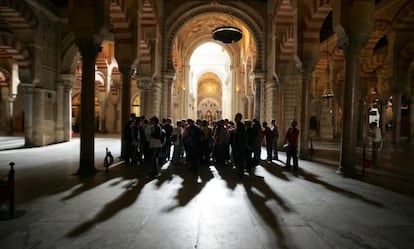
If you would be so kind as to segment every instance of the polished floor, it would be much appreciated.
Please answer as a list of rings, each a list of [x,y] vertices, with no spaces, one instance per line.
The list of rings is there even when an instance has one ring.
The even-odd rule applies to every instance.
[[[77,170],[79,158],[79,139],[75,138],[70,142],[38,148],[21,148],[24,141],[20,138],[0,137],[0,175],[3,179],[7,175],[10,162],[14,162],[16,187],[15,218],[0,220],[0,249],[94,249],[131,249],[135,248],[152,249],[214,249],[337,248],[365,248],[373,249],[412,248],[414,230],[413,145],[408,143],[397,147],[385,144],[380,157],[380,167],[373,169],[366,169],[364,177],[359,167],[359,176],[355,179],[345,178],[336,172],[339,154],[338,144],[332,143],[315,143],[316,154],[313,161],[299,161],[300,170],[297,174],[283,169],[285,157],[284,152],[279,153],[281,161],[263,162],[257,167],[254,175],[239,181],[230,167],[203,167],[197,175],[190,173],[185,165],[171,166],[165,163],[161,176],[155,179],[147,178],[148,169],[144,166],[128,167],[118,161],[120,142],[117,138],[106,136],[95,139],[95,167],[101,171],[94,176],[85,178],[74,175]],[[116,156],[115,164],[106,173],[103,166],[106,147]],[[8,206],[2,205],[2,212],[7,214]]]

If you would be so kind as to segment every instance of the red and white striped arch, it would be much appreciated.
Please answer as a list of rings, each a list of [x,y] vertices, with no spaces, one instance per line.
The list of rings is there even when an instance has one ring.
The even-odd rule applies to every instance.
[[[412,1],[411,1],[401,8],[394,21],[393,26],[395,29],[400,30],[411,30],[414,26],[414,2]]]
[[[14,31],[29,31],[37,27],[38,23],[37,19],[33,13],[30,7],[24,1],[10,0],[0,0],[0,17],[7,22],[10,28]]]
[[[28,51],[20,42],[16,41],[12,35],[8,33],[0,33],[0,60],[3,59],[7,59],[12,60],[19,65],[19,68],[22,69],[29,68],[30,66],[30,55]]]
[[[367,62],[361,65],[361,72],[362,76],[368,76],[372,74],[373,72],[384,64],[387,56],[385,53],[378,53],[380,54],[375,54],[369,58],[371,59],[367,61]]]
[[[281,0],[283,1],[279,1],[279,3],[276,9],[275,22],[278,28],[281,27],[287,27],[292,26],[294,22],[294,18],[292,4],[292,0]]]
[[[130,18],[129,18],[126,4],[124,0],[111,0],[110,7],[110,19],[113,26],[113,31],[117,43],[130,43],[132,42],[132,38],[130,22]]]
[[[294,53],[294,31],[293,26],[289,26],[286,30],[280,45],[279,62],[280,63],[287,63],[290,61],[291,61],[293,53]]]
[[[386,57],[387,55],[384,53],[377,54],[373,54],[375,47],[377,43],[384,35],[388,33],[391,27],[390,23],[384,20],[376,20],[373,33],[372,31],[368,42],[361,52],[361,71],[362,75],[369,75],[376,70],[380,66],[385,63]]]
[[[97,91],[101,92],[105,92],[106,90],[105,84],[106,80],[106,78],[105,74],[99,71],[96,71],[95,74],[95,86]]]
[[[283,32],[283,36],[279,46],[279,51],[278,58],[279,63],[286,63],[290,61],[294,52],[294,30],[293,26],[294,20],[292,4],[292,0],[283,0],[279,2],[277,7],[275,19],[276,26],[277,26],[280,32]]]
[[[143,29],[148,28],[155,28],[156,26],[156,9],[154,5],[155,4],[153,0],[143,0],[143,4],[141,16],[141,21],[140,19],[141,26]]]
[[[375,28],[373,32],[371,32],[370,38],[367,44],[364,48],[364,50],[367,50],[372,52],[374,48],[377,43],[384,35],[388,33],[391,27],[389,23],[385,21],[381,20],[377,20],[375,23]]]
[[[151,48],[150,40],[149,40],[147,32],[156,33],[155,29],[157,25],[156,12],[155,2],[152,0],[143,0],[142,9],[140,15],[141,36],[140,43],[140,64],[151,64],[151,58],[150,54]]]
[[[332,9],[331,0],[313,0],[311,5],[308,10],[305,22],[304,39],[304,43],[314,43],[319,42],[320,30],[324,21],[326,17]]]

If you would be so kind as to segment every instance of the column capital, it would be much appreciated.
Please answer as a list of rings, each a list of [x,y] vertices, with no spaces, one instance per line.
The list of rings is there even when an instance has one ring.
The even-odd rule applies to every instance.
[[[338,47],[342,48],[347,56],[359,56],[361,50],[366,44],[369,40],[369,34],[362,34],[354,35],[350,34],[352,35],[345,35],[345,37],[338,37]]]
[[[27,83],[20,83],[21,86],[25,89],[25,93],[28,94],[33,94],[35,86],[35,84]]]
[[[101,41],[98,40],[93,37],[89,37],[91,38],[78,38],[75,40],[75,44],[76,44],[83,58],[94,59],[96,59],[97,56],[102,49],[101,45]]]
[[[151,88],[154,82],[154,81],[151,76],[138,76],[137,79],[138,88],[145,90],[147,90]]]
[[[60,79],[60,84],[64,86],[65,87],[67,87],[72,88],[74,83],[76,80],[76,76],[72,74],[61,74],[60,77],[61,81]]]
[[[13,94],[14,95],[8,96],[8,99],[9,103],[13,103],[16,99],[17,95]]]

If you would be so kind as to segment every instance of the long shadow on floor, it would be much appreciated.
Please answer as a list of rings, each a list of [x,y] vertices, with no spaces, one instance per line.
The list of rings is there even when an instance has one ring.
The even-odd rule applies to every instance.
[[[161,182],[163,178],[172,178],[173,174],[183,179],[181,183],[181,187],[174,198],[176,200],[176,204],[170,207],[166,208],[166,211],[169,212],[179,207],[186,206],[191,200],[197,196],[210,180],[214,177],[209,167],[210,166],[200,166],[198,172],[193,172],[190,170],[188,165],[175,165],[169,167],[161,176]]]
[[[296,172],[292,173],[297,177],[303,177],[304,180],[317,184],[321,185],[327,189],[332,191],[354,199],[358,199],[371,205],[379,207],[384,207],[381,203],[368,199],[365,197],[361,195],[345,189],[338,187],[320,179],[319,178],[318,176],[301,168]]]
[[[226,181],[228,188],[233,189],[239,184],[242,184],[245,189],[247,197],[256,211],[267,225],[274,231],[277,242],[278,248],[286,249],[290,247],[286,242],[286,236],[281,226],[278,221],[275,211],[270,208],[267,202],[273,199],[285,212],[290,212],[292,211],[285,201],[278,195],[274,191],[266,182],[264,177],[255,175],[255,166],[253,169],[251,174],[243,179],[238,179],[236,169],[229,165],[223,166],[218,165],[216,168],[219,174],[224,181]],[[277,169],[275,165],[265,165],[271,173],[283,179],[288,180],[287,176],[283,174],[281,169]]]
[[[284,180],[286,181],[290,181],[289,177],[285,174],[283,169],[285,166],[286,165],[282,162],[278,160],[274,160],[271,162],[262,161],[260,165],[267,171],[274,176]]]
[[[277,195],[269,186],[265,181],[264,177],[253,175],[243,181],[243,185],[246,191],[248,199],[249,199],[252,205],[256,210],[258,214],[262,217],[262,219],[275,233],[278,246],[277,248],[290,248],[286,243],[286,238],[285,234],[281,228],[283,227],[279,223],[274,211],[265,203],[269,200],[275,200],[286,212],[291,212],[291,210],[284,200]]]
[[[109,219],[115,215],[122,210],[132,205],[138,198],[143,187],[153,179],[148,177],[147,172],[143,166],[142,169],[138,169],[135,167],[123,167],[123,169],[120,169],[124,177],[123,180],[118,182],[119,183],[125,180],[133,180],[128,185],[124,186],[125,190],[122,194],[115,199],[108,203],[91,219],[85,222],[71,230],[66,236],[69,237],[74,237],[78,236],[87,231],[93,227],[98,223],[102,222]]]

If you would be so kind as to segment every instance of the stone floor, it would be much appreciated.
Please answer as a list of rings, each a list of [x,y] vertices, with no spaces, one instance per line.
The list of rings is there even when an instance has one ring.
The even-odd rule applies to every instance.
[[[414,196],[410,190],[413,179],[409,170],[402,174],[396,174],[397,170],[388,170],[394,167],[411,169],[413,165],[413,145],[407,145],[397,149],[384,146],[381,169],[367,169],[365,176],[354,179],[346,178],[336,173],[338,149],[337,144],[315,143],[316,154],[313,161],[299,161],[301,170],[296,174],[283,169],[285,157],[284,153],[279,154],[281,161],[263,162],[257,167],[254,175],[241,181],[236,179],[233,170],[228,167],[217,168],[213,166],[202,168],[197,176],[189,173],[186,166],[170,166],[165,163],[161,176],[155,179],[147,178],[147,167],[127,167],[116,159],[108,173],[102,168],[106,146],[115,156],[119,156],[120,144],[119,139],[108,136],[95,139],[95,167],[101,171],[94,176],[85,178],[73,175],[77,170],[79,159],[79,139],[75,138],[70,142],[43,147],[21,149],[17,138],[14,145],[17,149],[5,148],[0,152],[0,174],[3,178],[8,172],[10,162],[15,162],[16,199],[15,212],[18,217],[0,221],[0,249],[94,249],[134,249],[138,248],[149,249],[214,249],[337,248],[360,248],[371,249],[412,248],[414,229]],[[397,183],[386,184],[391,179]],[[7,144],[0,139],[0,146]],[[399,189],[395,185],[407,186]]]

